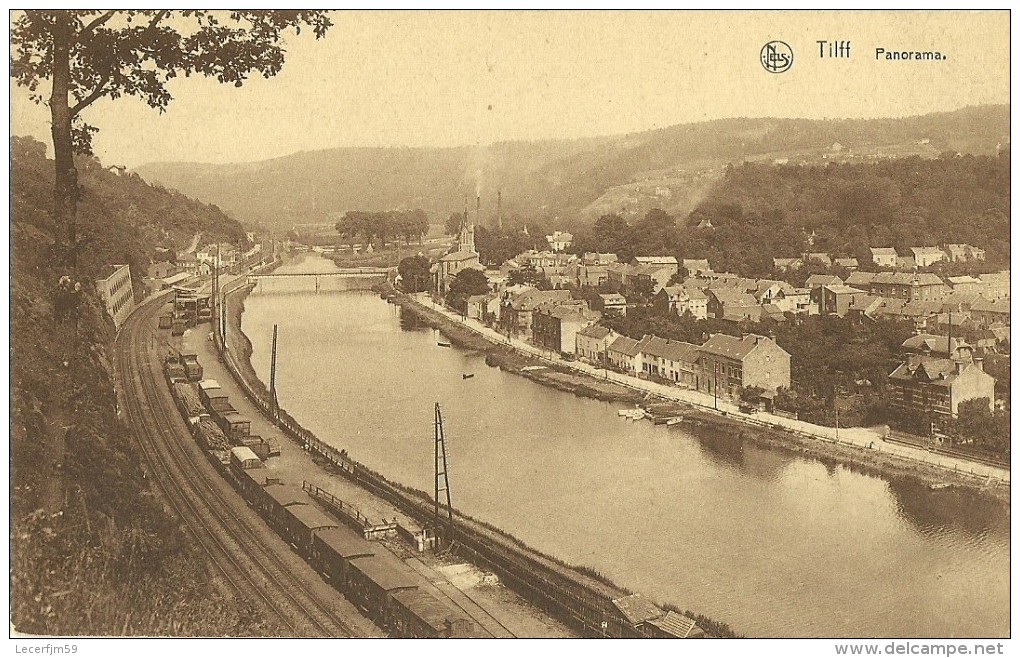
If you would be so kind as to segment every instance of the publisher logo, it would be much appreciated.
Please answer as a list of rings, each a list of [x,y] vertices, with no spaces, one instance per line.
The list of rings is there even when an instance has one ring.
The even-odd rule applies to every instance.
[[[792,49],[789,45],[782,41],[775,40],[767,43],[763,46],[760,52],[760,61],[765,70],[771,73],[782,73],[790,69],[793,63],[793,53]]]

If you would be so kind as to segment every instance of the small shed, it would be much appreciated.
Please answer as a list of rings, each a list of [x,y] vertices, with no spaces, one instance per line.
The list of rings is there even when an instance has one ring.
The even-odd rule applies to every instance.
[[[704,631],[697,626],[695,621],[684,615],[669,610],[665,615],[656,619],[649,620],[645,625],[647,633],[653,637],[666,638],[696,638],[705,636]]]
[[[652,619],[656,619],[664,614],[662,610],[648,599],[638,594],[634,594],[613,600],[612,602],[631,625],[636,627]]]

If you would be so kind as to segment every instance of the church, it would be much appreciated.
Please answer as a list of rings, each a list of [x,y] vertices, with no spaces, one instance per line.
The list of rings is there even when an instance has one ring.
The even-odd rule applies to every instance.
[[[465,215],[465,221],[462,225],[456,250],[440,258],[438,262],[432,268],[434,280],[434,289],[438,295],[445,295],[454,276],[459,272],[465,269],[472,268],[482,270],[478,254],[475,248],[474,239],[474,224],[468,222]]]

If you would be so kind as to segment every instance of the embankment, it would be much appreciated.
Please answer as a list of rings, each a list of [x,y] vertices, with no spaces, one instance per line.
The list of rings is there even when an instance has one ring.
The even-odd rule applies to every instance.
[[[952,488],[974,495],[986,496],[1008,507],[1010,500],[1010,487],[1006,485],[988,488],[983,479],[964,472],[957,472],[885,452],[864,449],[851,444],[830,442],[799,435],[780,428],[770,428],[741,422],[737,417],[721,415],[695,406],[642,393],[612,381],[604,380],[571,370],[520,352],[507,345],[493,343],[472,330],[403,295],[396,295],[392,300],[423,323],[440,331],[458,346],[485,354],[487,364],[525,377],[543,385],[584,397],[629,405],[640,403],[647,409],[663,416],[683,416],[685,426],[696,432],[707,431],[819,461],[828,465],[839,465],[854,471],[887,479],[904,479],[924,486],[949,484]],[[524,369],[535,366],[544,366],[539,369]]]

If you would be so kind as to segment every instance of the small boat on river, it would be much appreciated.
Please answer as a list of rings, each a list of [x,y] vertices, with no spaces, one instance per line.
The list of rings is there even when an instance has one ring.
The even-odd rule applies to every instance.
[[[472,373],[462,374],[462,379],[466,380],[474,377],[474,374]]]
[[[451,347],[451,343],[447,342],[439,341],[438,340],[437,345],[441,347]]]

